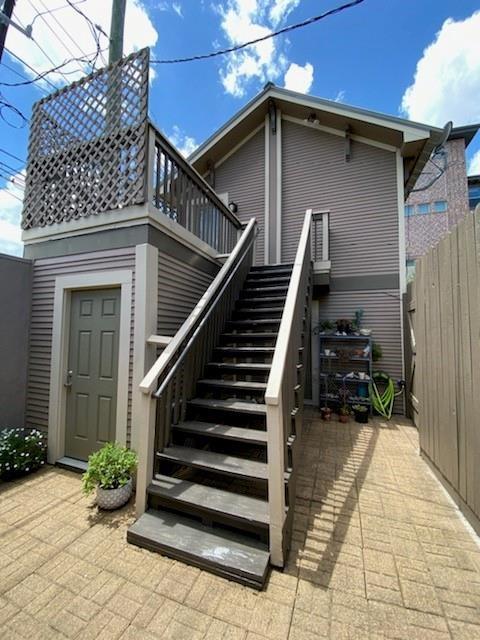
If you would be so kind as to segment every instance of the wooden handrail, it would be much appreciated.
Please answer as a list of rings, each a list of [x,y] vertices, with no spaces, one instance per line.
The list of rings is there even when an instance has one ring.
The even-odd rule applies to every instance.
[[[165,151],[174,159],[177,164],[185,173],[212,202],[233,225],[238,229],[242,228],[242,223],[235,214],[234,215],[208,183],[178,151],[155,126],[150,120],[149,125],[154,131],[156,140]]]
[[[202,297],[168,345],[145,376],[139,386],[141,391],[146,394],[152,393],[159,379],[164,375],[178,358],[182,348],[192,335],[220,292],[224,284],[239,258],[248,248],[249,242],[254,236],[256,221],[253,217],[247,225],[232,252]]]
[[[303,265],[310,248],[308,242],[310,240],[312,217],[312,211],[310,208],[306,213],[293,267],[280,326],[277,338],[274,356],[272,362],[271,371],[268,379],[265,397],[266,404],[274,405],[278,405],[282,380],[287,363],[288,348],[291,338],[294,316],[296,309],[298,296],[300,288]]]
[[[299,436],[303,406],[303,369],[298,367],[303,344],[308,301],[311,266],[311,243],[312,209],[306,211],[281,320],[265,395],[267,422],[268,493],[269,499],[269,539],[271,559],[272,564],[282,567],[284,563],[286,511],[285,486],[285,475],[288,457],[288,445],[290,438]],[[292,427],[292,421],[298,422],[298,426]],[[292,502],[288,508],[293,509]]]

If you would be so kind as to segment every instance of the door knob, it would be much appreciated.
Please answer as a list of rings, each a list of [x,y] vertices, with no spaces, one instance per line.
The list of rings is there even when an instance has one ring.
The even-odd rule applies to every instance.
[[[71,387],[72,385],[72,378],[73,372],[74,371],[70,370],[66,373],[64,386],[67,387]]]

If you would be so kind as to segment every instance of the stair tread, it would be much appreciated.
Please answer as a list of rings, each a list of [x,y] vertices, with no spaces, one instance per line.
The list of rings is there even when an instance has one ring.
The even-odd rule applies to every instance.
[[[256,297],[242,298],[237,302],[242,305],[249,303],[262,304],[270,303],[274,302],[283,303],[285,302],[286,296],[260,296]]]
[[[161,459],[166,460],[180,464],[228,474],[238,477],[264,481],[268,479],[268,464],[256,461],[204,450],[178,446],[171,446],[156,455]]]
[[[255,265],[251,267],[250,272],[254,272],[256,273],[265,271],[266,272],[282,269],[288,269],[293,270],[293,263],[276,263],[278,264],[260,265]]]
[[[271,368],[271,363],[259,363],[255,362],[247,363],[243,362],[239,363],[217,362],[212,361],[208,363],[208,366],[213,367],[229,369],[240,369],[238,370],[246,369],[244,370],[256,369],[264,371],[269,371]]]
[[[242,390],[251,390],[266,391],[266,383],[260,382],[240,381],[217,379],[209,378],[199,379],[197,384],[201,384],[205,385],[214,386],[235,390],[237,389]]]
[[[268,347],[260,346],[262,347],[254,346],[250,346],[232,347],[225,346],[221,347],[215,347],[215,351],[224,352],[229,352],[234,351],[240,353],[272,353],[275,351],[275,347]]]
[[[281,318],[261,318],[257,319],[235,320],[228,321],[228,325],[243,326],[256,325],[263,324],[267,324],[280,323]]]
[[[157,474],[148,488],[148,492],[153,495],[166,498],[189,505],[229,516],[256,524],[269,525],[269,515],[268,502],[251,496],[232,492],[178,478]]]
[[[144,547],[160,551],[165,554],[211,570],[224,576],[239,580],[257,588],[263,586],[267,574],[270,555],[266,545],[241,534],[222,530],[215,530],[189,518],[166,512],[149,510],[145,513],[128,529],[127,540]]]
[[[258,314],[269,313],[275,313],[282,312],[284,307],[283,306],[273,307],[265,307],[257,306],[253,308],[251,307],[244,307],[236,309],[234,313],[239,313],[243,314],[250,313]]]
[[[221,334],[221,338],[232,340],[240,338],[241,339],[245,339],[250,338],[255,339],[269,339],[269,340],[277,338],[278,334],[277,332],[253,332],[247,333],[249,332],[243,333],[239,332],[237,333],[225,333]]]
[[[233,440],[246,442],[254,444],[263,444],[267,442],[267,432],[255,429],[251,429],[210,422],[193,421],[184,421],[176,425],[172,425],[173,431],[186,431],[200,435],[218,437]]]
[[[259,287],[253,285],[249,285],[244,287],[243,292],[249,294],[257,292],[266,292],[283,291],[287,291],[289,286],[278,285],[274,285],[267,287],[263,286]]]
[[[216,399],[194,398],[187,403],[189,404],[198,407],[213,409],[218,409],[260,415],[266,414],[266,405],[262,403],[255,403],[234,399],[222,400]]]

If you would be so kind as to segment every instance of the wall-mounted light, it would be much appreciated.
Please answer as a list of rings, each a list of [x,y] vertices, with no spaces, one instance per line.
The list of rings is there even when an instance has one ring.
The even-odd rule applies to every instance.
[[[232,213],[236,214],[238,211],[238,206],[236,202],[232,201],[231,200],[228,204],[228,207]]]
[[[311,124],[319,125],[319,121],[317,117],[315,112],[311,112],[307,118],[304,118],[304,122],[307,122]]]

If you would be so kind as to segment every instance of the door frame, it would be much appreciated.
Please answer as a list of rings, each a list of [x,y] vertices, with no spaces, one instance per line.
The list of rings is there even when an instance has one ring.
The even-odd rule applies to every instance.
[[[125,447],[127,440],[127,434],[130,344],[132,317],[132,270],[93,272],[75,275],[58,276],[55,281],[50,382],[48,431],[48,462],[53,464],[65,455],[66,409],[67,396],[64,378],[68,363],[70,327],[71,299],[71,291],[111,288],[120,288],[120,316],[116,424],[116,441]]]

